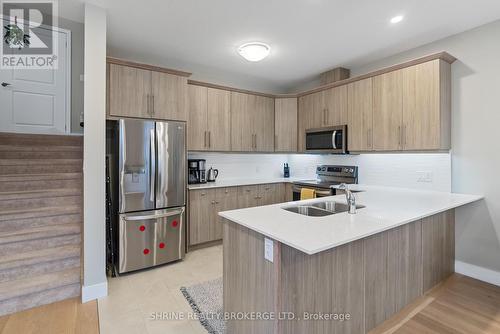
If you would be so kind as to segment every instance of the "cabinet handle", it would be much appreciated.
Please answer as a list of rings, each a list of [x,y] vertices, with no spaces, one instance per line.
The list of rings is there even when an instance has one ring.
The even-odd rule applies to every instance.
[[[150,114],[150,96],[151,95],[147,94],[147,99],[146,103],[147,101],[146,112],[149,116]]]
[[[211,131],[208,131],[208,146],[210,149],[211,145]]]
[[[401,126],[398,126],[398,147],[401,148],[401,141],[402,137]]]
[[[407,141],[406,132],[406,125],[407,124],[403,125],[403,147],[406,148]]]
[[[207,145],[206,141],[207,143],[207,131],[204,131],[204,147],[203,145],[204,149]]]
[[[215,201],[211,201],[211,203],[213,206],[216,202]]]
[[[373,141],[372,134],[372,129],[368,129],[367,132],[367,144],[368,148],[371,148],[372,146],[372,139]]]
[[[205,193],[201,193],[201,196],[205,196],[207,194]]]
[[[325,108],[323,111],[323,115],[324,125],[328,124],[328,120],[327,116],[328,117],[327,113],[327,109]]]
[[[219,201],[215,201],[215,204],[220,204],[220,202]]]
[[[155,96],[153,95],[151,95],[151,97],[152,103],[151,101],[152,109],[152,115],[156,114],[155,113],[155,106],[154,102],[155,100]]]

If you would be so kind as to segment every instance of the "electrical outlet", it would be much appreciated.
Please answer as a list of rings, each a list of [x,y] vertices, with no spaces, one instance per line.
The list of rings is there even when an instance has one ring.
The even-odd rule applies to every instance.
[[[433,181],[433,173],[430,171],[417,171],[417,182],[422,183],[432,183]]]
[[[264,252],[265,259],[271,262],[273,262],[273,246],[274,248],[273,240],[266,238],[265,239],[265,245],[264,243],[265,249],[265,254]]]

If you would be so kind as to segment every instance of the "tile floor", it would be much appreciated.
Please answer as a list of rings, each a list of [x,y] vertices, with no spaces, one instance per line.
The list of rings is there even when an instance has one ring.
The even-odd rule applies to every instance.
[[[108,297],[102,298],[98,302],[100,334],[126,334],[130,333],[151,334],[168,334],[172,333],[181,334],[207,334],[206,330],[201,326],[197,320],[186,319],[182,320],[151,320],[151,312],[181,312],[186,315],[193,312],[178,288],[217,278],[222,276],[222,245],[211,247],[194,251],[188,253],[183,261],[140,272],[113,278],[108,280]]]

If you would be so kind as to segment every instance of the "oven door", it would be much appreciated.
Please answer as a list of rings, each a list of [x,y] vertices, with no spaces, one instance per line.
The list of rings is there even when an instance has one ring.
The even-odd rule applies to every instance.
[[[309,152],[324,153],[347,154],[347,126],[338,126],[326,128],[314,129],[310,129],[306,130],[306,151]]]
[[[310,189],[314,189],[316,192],[316,196],[317,198],[322,197],[332,196],[333,194],[332,190],[321,188],[310,187]],[[294,185],[292,188],[293,194],[293,201],[300,201],[301,199],[301,190],[303,187]]]

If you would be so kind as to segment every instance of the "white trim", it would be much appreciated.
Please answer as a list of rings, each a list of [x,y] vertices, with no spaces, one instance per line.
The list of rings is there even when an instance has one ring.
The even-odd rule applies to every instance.
[[[85,303],[89,301],[104,297],[108,295],[108,285],[107,281],[104,282],[88,286],[82,286],[82,290],[81,297],[82,303]]]
[[[66,97],[65,101],[66,105],[66,110],[65,114],[66,120],[65,133],[68,134],[72,132],[71,125],[72,127],[72,108],[71,101],[72,93],[71,89],[72,83],[72,51],[71,53],[72,48],[71,31],[66,29],[62,29],[58,32],[65,33],[67,37],[66,40],[66,48],[65,46],[66,54]]]
[[[499,272],[486,268],[470,264],[456,260],[455,263],[455,272],[467,276],[489,283],[495,285],[500,286],[500,272]]]

